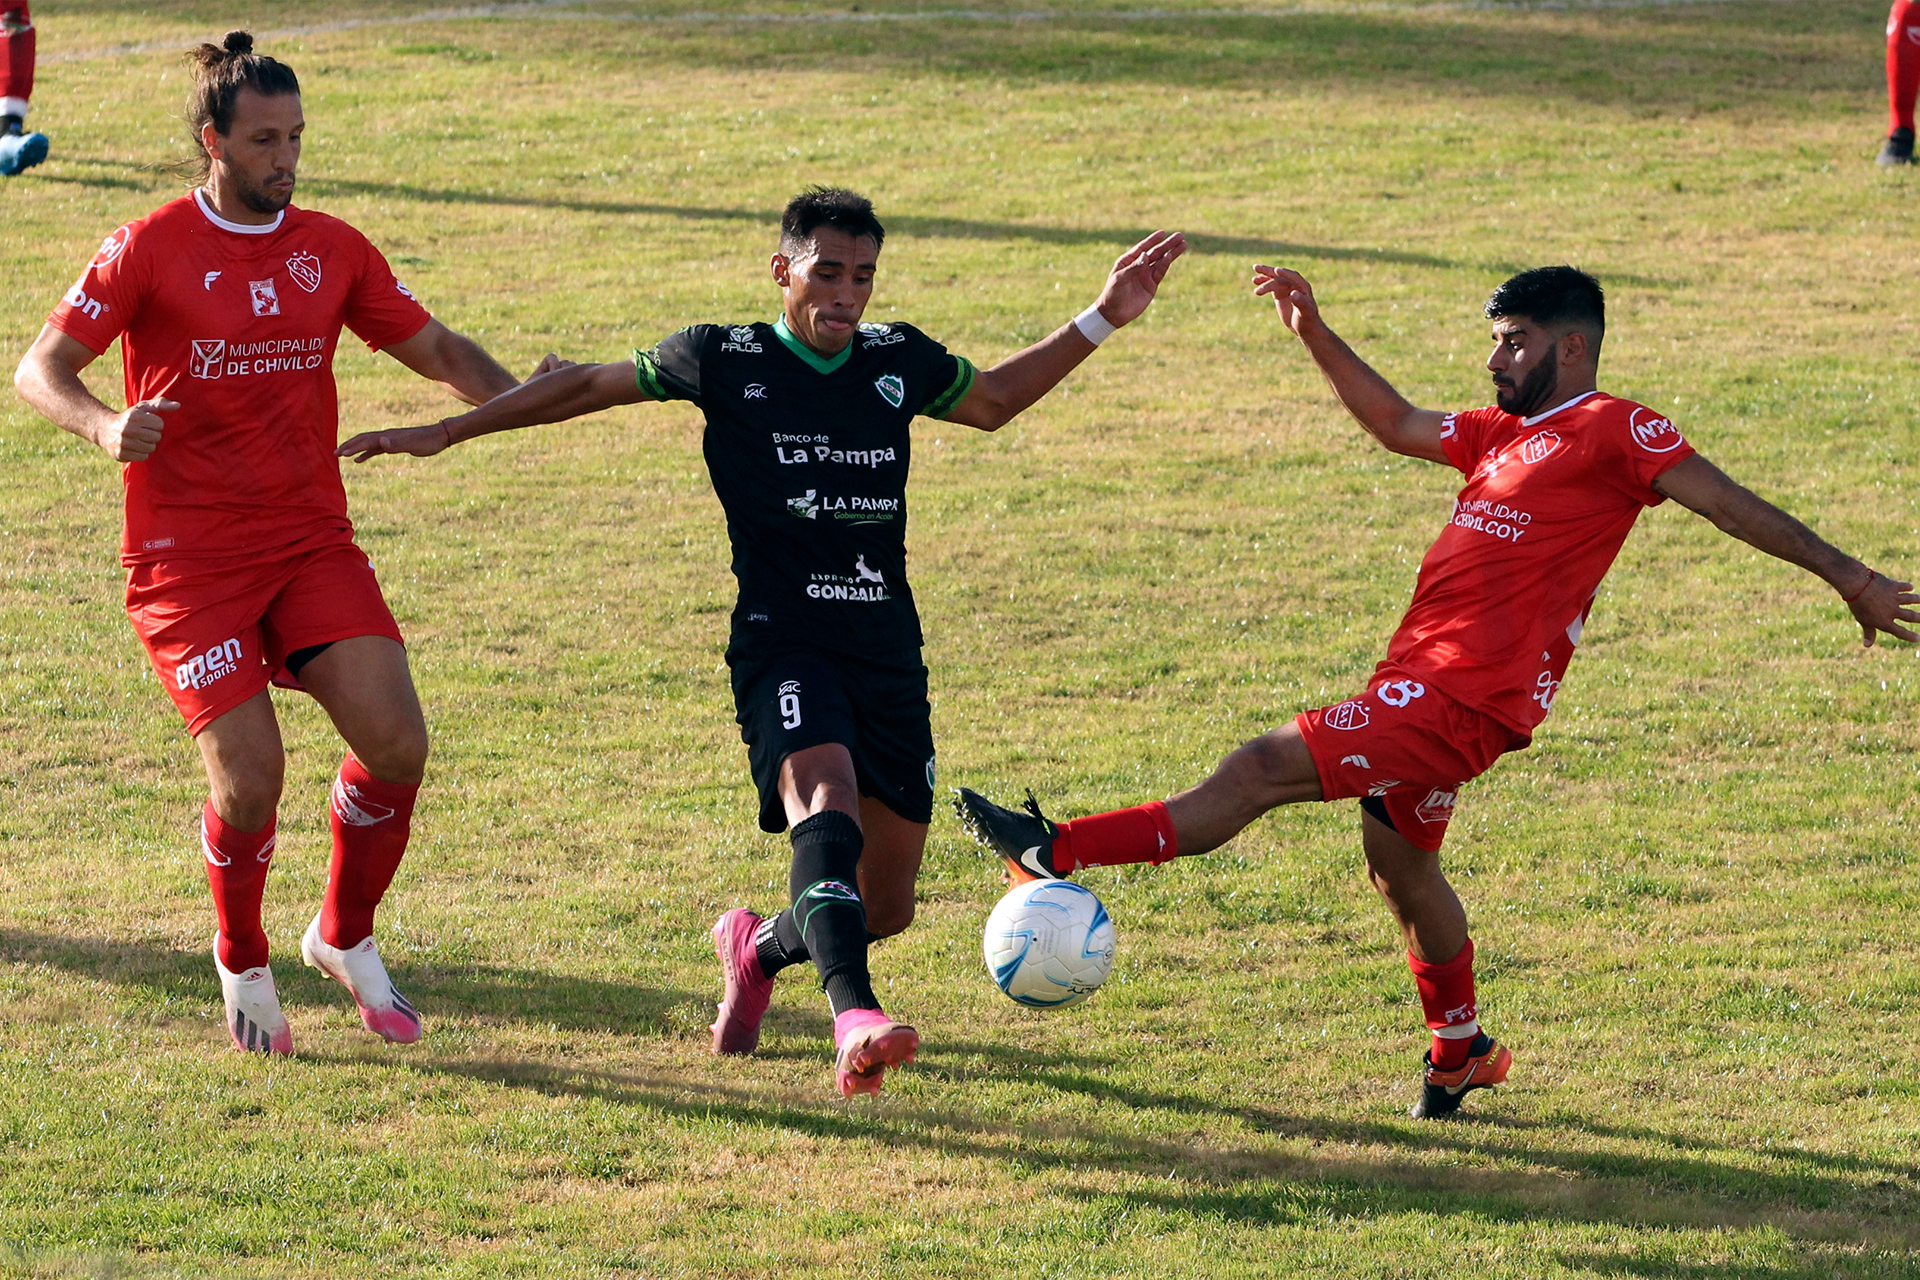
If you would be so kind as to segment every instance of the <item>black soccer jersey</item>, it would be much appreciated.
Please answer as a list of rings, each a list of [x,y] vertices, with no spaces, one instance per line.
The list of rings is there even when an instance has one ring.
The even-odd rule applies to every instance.
[[[907,324],[862,324],[854,340],[836,358],[823,358],[795,337],[782,318],[774,324],[696,325],[671,335],[650,353],[635,351],[637,386],[652,399],[693,401],[705,414],[704,454],[715,490],[725,511],[739,593],[733,617],[734,635],[785,632],[814,646],[856,654],[882,654],[921,644],[921,631],[906,574],[906,494],[911,420],[920,413],[940,418],[963,399],[973,382],[974,366]]]

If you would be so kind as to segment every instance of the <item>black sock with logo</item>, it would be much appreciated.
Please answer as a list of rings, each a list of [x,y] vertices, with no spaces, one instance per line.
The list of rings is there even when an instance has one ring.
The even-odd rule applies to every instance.
[[[758,963],[763,974],[770,978],[782,970],[795,964],[805,962],[811,958],[794,917],[792,909],[788,908],[762,921],[755,934],[755,947]]]
[[[857,888],[857,868],[864,841],[859,824],[850,815],[829,809],[813,815],[792,827],[790,835],[794,851],[790,882],[793,906],[783,914],[796,926],[807,955],[813,960],[835,1016],[851,1008],[880,1009],[872,988],[867,966],[867,933],[864,907]],[[791,956],[779,936],[782,931],[777,916],[773,939]]]

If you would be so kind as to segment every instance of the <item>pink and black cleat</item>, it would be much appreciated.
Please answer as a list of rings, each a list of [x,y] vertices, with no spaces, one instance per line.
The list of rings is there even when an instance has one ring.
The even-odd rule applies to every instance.
[[[834,1032],[837,1049],[836,1082],[843,1097],[850,1098],[857,1093],[879,1094],[884,1073],[888,1067],[898,1067],[915,1060],[920,1039],[912,1026],[893,1022],[879,1009],[850,1009],[836,1016]]]
[[[336,948],[323,941],[320,935],[320,918],[317,914],[302,938],[301,950],[304,962],[349,988],[366,1029],[393,1043],[414,1043],[425,1033],[419,1016],[406,998],[394,988],[371,935],[351,948]]]
[[[724,972],[724,994],[711,1029],[713,1054],[751,1055],[758,1045],[761,1024],[769,1006],[774,981],[762,972],[754,939],[763,919],[748,909],[736,908],[723,913],[711,930],[715,951]]]
[[[223,997],[226,1027],[235,1047],[242,1051],[281,1055],[291,1054],[293,1050],[291,1031],[282,1013],[273,977],[267,964],[235,973],[225,968],[218,958],[218,938],[216,934],[215,961]]]

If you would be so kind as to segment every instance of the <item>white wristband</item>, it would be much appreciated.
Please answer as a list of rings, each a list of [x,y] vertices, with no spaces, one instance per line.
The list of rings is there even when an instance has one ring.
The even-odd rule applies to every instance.
[[[1117,327],[1106,320],[1095,303],[1076,317],[1074,323],[1076,327],[1088,341],[1097,346],[1117,331]]]

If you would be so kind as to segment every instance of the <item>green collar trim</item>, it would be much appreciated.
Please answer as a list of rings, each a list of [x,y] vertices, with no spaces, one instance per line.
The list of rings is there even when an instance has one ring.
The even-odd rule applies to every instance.
[[[844,365],[850,357],[859,335],[835,356],[829,359],[821,356],[797,337],[789,327],[783,312],[774,325],[775,334],[787,348],[820,374],[831,374]]]

